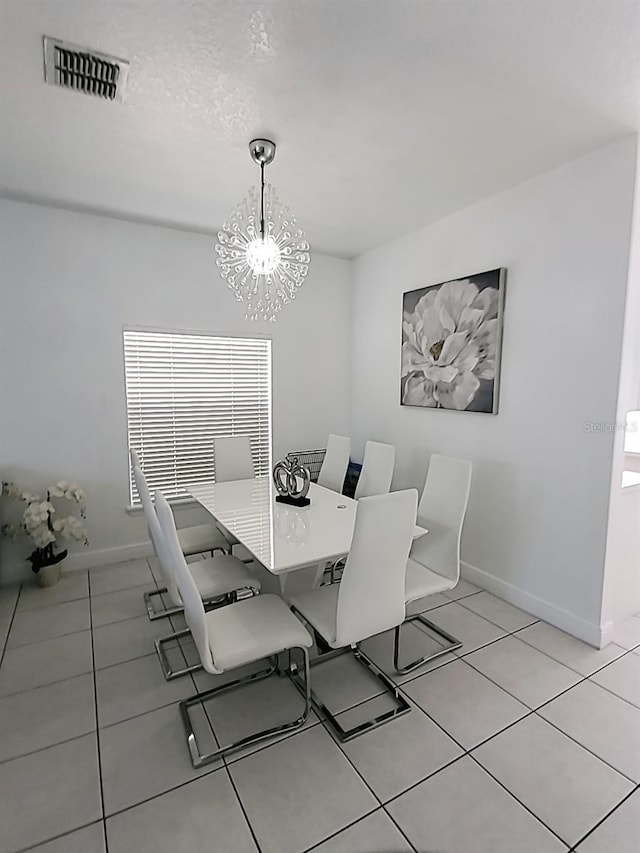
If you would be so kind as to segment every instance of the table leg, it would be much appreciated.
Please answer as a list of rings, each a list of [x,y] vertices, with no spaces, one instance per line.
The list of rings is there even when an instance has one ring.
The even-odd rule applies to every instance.
[[[310,591],[318,587],[322,579],[326,565],[324,562],[314,566],[295,570],[279,575],[280,589],[280,595],[286,602],[294,595]]]

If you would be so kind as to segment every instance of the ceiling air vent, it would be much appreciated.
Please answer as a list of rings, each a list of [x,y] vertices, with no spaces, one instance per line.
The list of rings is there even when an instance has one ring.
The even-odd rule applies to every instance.
[[[129,67],[129,62],[114,57],[45,36],[44,47],[45,81],[50,84],[59,86],[83,93],[111,100],[121,100]]]

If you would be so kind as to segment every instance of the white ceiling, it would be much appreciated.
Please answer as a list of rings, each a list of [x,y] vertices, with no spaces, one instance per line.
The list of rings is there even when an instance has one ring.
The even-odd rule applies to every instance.
[[[258,176],[246,150],[249,139],[266,133],[278,142],[276,162],[266,173],[306,230],[313,249],[349,257],[436,219],[637,129],[640,70],[640,0],[208,0],[0,0],[0,193],[213,232]],[[44,33],[131,60],[125,102],[109,103],[43,84],[41,37]]]

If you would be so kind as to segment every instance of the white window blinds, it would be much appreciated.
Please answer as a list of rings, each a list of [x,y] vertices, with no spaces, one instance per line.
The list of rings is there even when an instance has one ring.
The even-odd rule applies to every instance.
[[[249,434],[256,475],[270,474],[271,455],[271,340],[223,337],[183,333],[133,331],[123,331],[124,345],[128,443],[138,452],[151,492],[159,488],[169,500],[188,496],[185,484],[215,480],[213,438]],[[132,506],[141,504],[131,474],[130,493]]]

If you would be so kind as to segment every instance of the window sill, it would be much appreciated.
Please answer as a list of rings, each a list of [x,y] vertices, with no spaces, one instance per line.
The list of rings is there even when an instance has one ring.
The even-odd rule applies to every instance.
[[[169,501],[171,506],[178,509],[186,509],[195,507],[199,505],[199,502],[193,498],[184,498],[180,499],[174,499]],[[144,512],[144,507],[141,504],[137,505],[130,505],[125,508],[126,513],[130,515],[136,515]]]

